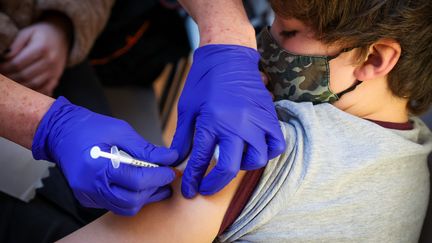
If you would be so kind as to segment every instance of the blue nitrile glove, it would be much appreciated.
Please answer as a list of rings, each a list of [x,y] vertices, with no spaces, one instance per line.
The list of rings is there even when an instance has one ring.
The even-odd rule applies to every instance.
[[[272,99],[263,82],[258,68],[259,54],[256,50],[247,47],[234,45],[207,45],[195,50],[193,63],[180,98],[178,106],[178,118],[177,129],[171,147],[179,152],[179,161],[183,160],[190,150],[193,141],[191,156],[182,178],[182,192],[185,197],[192,198],[198,191],[204,195],[210,195],[220,190],[234,178],[240,169],[247,170],[253,170],[265,166],[269,160],[280,154],[285,149],[285,142],[278,121]],[[220,145],[220,156],[216,165],[207,176],[203,179],[216,144]]]
[[[48,160],[54,162],[61,168],[71,187],[75,196],[83,206],[97,208],[104,208],[122,215],[135,215],[144,204],[164,199],[171,195],[171,190],[168,185],[175,177],[174,171],[169,167],[147,168],[140,168],[129,165],[122,164],[118,169],[114,169],[109,160],[104,158],[92,159],[89,152],[93,146],[99,146],[102,151],[109,152],[112,145],[116,145],[122,150],[139,159],[163,165],[170,164],[177,160],[178,155],[176,151],[161,147],[156,147],[146,141],[137,134],[127,122],[98,114],[81,107],[72,104],[61,96],[56,100],[42,119],[33,140],[32,149],[34,158]]]

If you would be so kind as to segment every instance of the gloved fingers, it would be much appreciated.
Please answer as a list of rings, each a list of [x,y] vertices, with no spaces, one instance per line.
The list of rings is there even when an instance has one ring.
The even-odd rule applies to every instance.
[[[198,126],[196,131],[194,135],[194,142],[190,158],[183,174],[181,189],[182,189],[182,194],[187,198],[191,198],[196,195],[203,177],[208,167],[214,151],[216,144],[216,139],[214,135],[210,133],[207,129]]]
[[[127,207],[121,207],[116,205],[112,203],[107,203],[107,205],[103,208],[105,208],[117,215],[126,216],[133,216],[137,214],[140,210],[142,207],[143,206]]]
[[[276,115],[273,116],[274,111],[268,111],[266,116],[262,119],[263,125],[260,126],[261,130],[265,132],[265,138],[268,148],[268,158],[269,160],[274,158],[282,153],[285,149],[285,141],[279,121],[277,119]],[[274,107],[270,108],[274,110]]]
[[[102,208],[102,206],[97,203],[97,200],[93,199],[93,197],[84,192],[80,191],[77,191],[73,190],[74,195],[82,206],[84,207],[93,208]]]
[[[148,150],[147,153],[148,161],[151,162],[155,163],[159,165],[165,165],[167,166],[173,164],[178,158],[178,153],[176,150],[164,147],[156,147],[152,150]]]
[[[242,170],[255,170],[265,166],[267,164],[268,160],[268,147],[266,143],[265,142],[265,137],[263,134],[262,136],[258,136],[259,139],[255,140],[253,144],[247,144],[246,147],[246,151],[242,158],[241,167]]]
[[[170,197],[172,194],[172,190],[170,186],[166,186],[158,188],[151,196],[150,196],[146,202],[146,204],[147,204],[160,201]]]
[[[134,134],[130,136],[132,138],[120,140],[117,144],[119,148],[132,156],[138,159],[161,165],[169,165],[173,163],[177,160],[178,156],[177,151],[163,147],[159,147],[152,144],[148,142],[137,134]]]
[[[169,167],[146,168],[133,166],[131,165],[121,164],[119,168],[115,168],[109,165],[106,174],[107,172],[108,184],[114,184],[125,189],[133,191],[140,191],[155,187],[159,187],[167,185],[171,183],[175,178],[175,174],[174,170]]]
[[[191,146],[195,123],[194,118],[191,114],[184,113],[178,116],[177,127],[170,148],[176,150],[178,153],[178,158],[175,164],[172,165],[176,165],[184,160],[189,153]]]
[[[149,195],[148,190],[142,191],[132,191],[124,188],[115,184],[110,184],[108,189],[106,193],[110,203],[117,207],[126,209],[127,208],[132,208],[136,207],[140,204],[142,200],[141,197],[146,197],[146,199]],[[157,188],[152,189],[156,191]]]
[[[140,191],[130,191],[120,187],[116,185],[110,185],[110,188],[107,190],[106,195],[108,205],[108,209],[114,212],[114,213],[126,216],[132,216],[136,214],[143,206],[143,205],[147,204],[153,193],[159,189],[157,187],[146,190]]]
[[[136,206],[138,207],[126,208],[113,207],[110,211],[117,215],[126,216],[133,216],[137,214],[141,209],[143,207]]]
[[[274,158],[281,154],[285,149],[286,145],[285,139],[284,137],[281,129],[279,123],[277,123],[277,127],[274,128],[271,133],[267,133],[266,136],[266,141],[268,148],[268,158],[269,160]]]
[[[111,185],[112,194],[117,195],[114,199],[110,201],[110,206],[113,212],[126,216],[132,216],[139,212],[140,209],[145,205],[165,199],[171,196],[172,192],[170,186],[166,186],[158,188],[157,187],[150,189],[137,192],[129,191],[115,185]],[[127,203],[124,202],[124,199],[127,199]]]
[[[199,192],[203,195],[211,195],[219,191],[224,187],[236,176],[239,171],[243,152],[244,144],[243,140],[236,136],[232,136],[219,141],[219,145],[220,151],[219,159],[216,165],[210,172],[203,180],[199,189]]]
[[[153,188],[151,189],[138,192],[138,198],[132,203],[134,203],[132,208],[130,208],[130,211],[134,212],[135,215],[137,211],[134,209],[138,209],[138,211],[144,206],[151,203],[160,201],[165,199],[171,196],[172,192],[171,188],[168,184],[168,186],[165,186],[157,188]]]

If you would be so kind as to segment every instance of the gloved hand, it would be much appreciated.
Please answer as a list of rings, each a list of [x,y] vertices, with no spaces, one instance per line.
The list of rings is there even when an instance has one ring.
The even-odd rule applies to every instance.
[[[60,167],[69,183],[75,196],[83,206],[107,209],[122,215],[135,215],[144,204],[161,200],[170,196],[171,190],[168,185],[175,177],[174,171],[169,167],[147,168],[140,168],[123,164],[117,169],[112,168],[110,160],[104,158],[92,159],[90,155],[91,148],[96,145],[103,151],[109,152],[112,145],[116,145],[122,150],[137,158],[162,165],[171,164],[177,159],[178,155],[176,151],[161,147],[156,147],[143,139],[124,121],[101,115],[72,104],[61,96],[56,100],[42,119],[34,137],[32,147],[34,159],[43,159],[55,162]]]
[[[277,118],[272,99],[264,85],[258,68],[259,55],[257,51],[248,47],[233,45],[207,45],[195,50],[194,60],[179,101],[177,129],[171,147],[179,152],[179,161],[183,160],[190,151],[193,136],[193,146],[190,159],[184,173],[182,181],[182,192],[185,197],[192,198],[198,191],[204,195],[210,195],[220,190],[234,178],[240,169],[247,170],[253,170],[265,166],[269,160],[280,154],[285,149],[285,142]],[[216,144],[220,146],[220,156],[216,165],[207,176],[203,179]]]

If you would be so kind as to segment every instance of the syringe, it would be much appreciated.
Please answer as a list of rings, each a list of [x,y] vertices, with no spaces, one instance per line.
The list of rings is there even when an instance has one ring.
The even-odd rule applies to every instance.
[[[128,164],[140,167],[150,167],[152,168],[159,167],[159,165],[144,161],[139,160],[131,157],[130,155],[123,151],[119,150],[116,146],[112,146],[111,149],[111,153],[105,152],[101,150],[99,146],[95,146],[91,148],[90,154],[93,159],[96,159],[100,157],[111,159],[112,164],[114,168],[118,168],[119,167],[121,163]]]

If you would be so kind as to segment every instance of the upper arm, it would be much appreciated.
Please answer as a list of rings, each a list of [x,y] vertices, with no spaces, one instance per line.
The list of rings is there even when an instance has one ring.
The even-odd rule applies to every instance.
[[[173,196],[166,200],[144,206],[140,212],[135,216],[131,217],[125,217],[108,213],[90,224],[62,240],[68,242],[176,242],[212,242],[217,235],[226,211],[245,173],[242,171],[224,189],[212,196],[203,196],[199,195],[192,199],[186,199],[182,196],[180,188],[180,178],[173,183]]]

